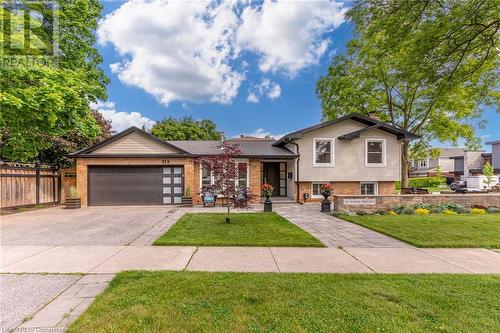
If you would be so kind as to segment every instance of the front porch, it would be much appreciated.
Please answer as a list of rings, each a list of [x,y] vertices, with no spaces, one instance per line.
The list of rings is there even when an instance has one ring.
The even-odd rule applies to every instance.
[[[262,160],[260,169],[261,173],[260,180],[262,184],[266,183],[272,185],[274,189],[272,195],[274,202],[293,202],[295,167],[294,160]]]

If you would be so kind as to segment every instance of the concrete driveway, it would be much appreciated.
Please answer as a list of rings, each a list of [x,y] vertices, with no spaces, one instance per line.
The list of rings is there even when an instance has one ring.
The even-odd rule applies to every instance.
[[[164,230],[162,222],[175,211],[175,207],[157,206],[130,206],[126,207],[91,207],[74,210],[70,210],[57,207],[10,215],[0,217],[0,242],[1,246],[15,245],[147,245],[156,237],[161,235]]]

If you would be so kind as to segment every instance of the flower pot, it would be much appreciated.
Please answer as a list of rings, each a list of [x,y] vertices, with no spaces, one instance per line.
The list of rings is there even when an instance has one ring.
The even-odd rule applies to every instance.
[[[182,206],[186,207],[190,207],[193,206],[193,198],[191,197],[183,196],[182,199]]]
[[[272,212],[272,204],[271,200],[266,199],[266,201],[264,201],[264,212]]]
[[[81,198],[66,198],[66,199],[65,203],[66,209],[76,209],[81,208]]]
[[[321,203],[321,212],[328,213],[332,212],[331,211],[331,202],[327,199],[325,198]]]

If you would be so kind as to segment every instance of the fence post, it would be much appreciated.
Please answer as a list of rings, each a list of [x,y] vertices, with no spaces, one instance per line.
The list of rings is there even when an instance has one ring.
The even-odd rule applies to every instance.
[[[40,203],[40,163],[38,160],[35,162],[36,180],[36,205],[39,205]]]
[[[61,200],[62,179],[62,170],[61,165],[57,165],[57,175],[58,173],[57,180],[58,185],[57,188],[57,201],[59,205],[60,205],[62,201]]]

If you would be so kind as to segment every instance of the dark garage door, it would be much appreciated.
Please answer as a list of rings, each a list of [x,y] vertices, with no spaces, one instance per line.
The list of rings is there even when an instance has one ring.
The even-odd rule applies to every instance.
[[[89,205],[150,205],[173,204],[180,204],[182,200],[183,184],[183,167],[179,166],[158,167],[148,166],[91,166],[89,169],[89,182],[88,186],[89,196]]]

